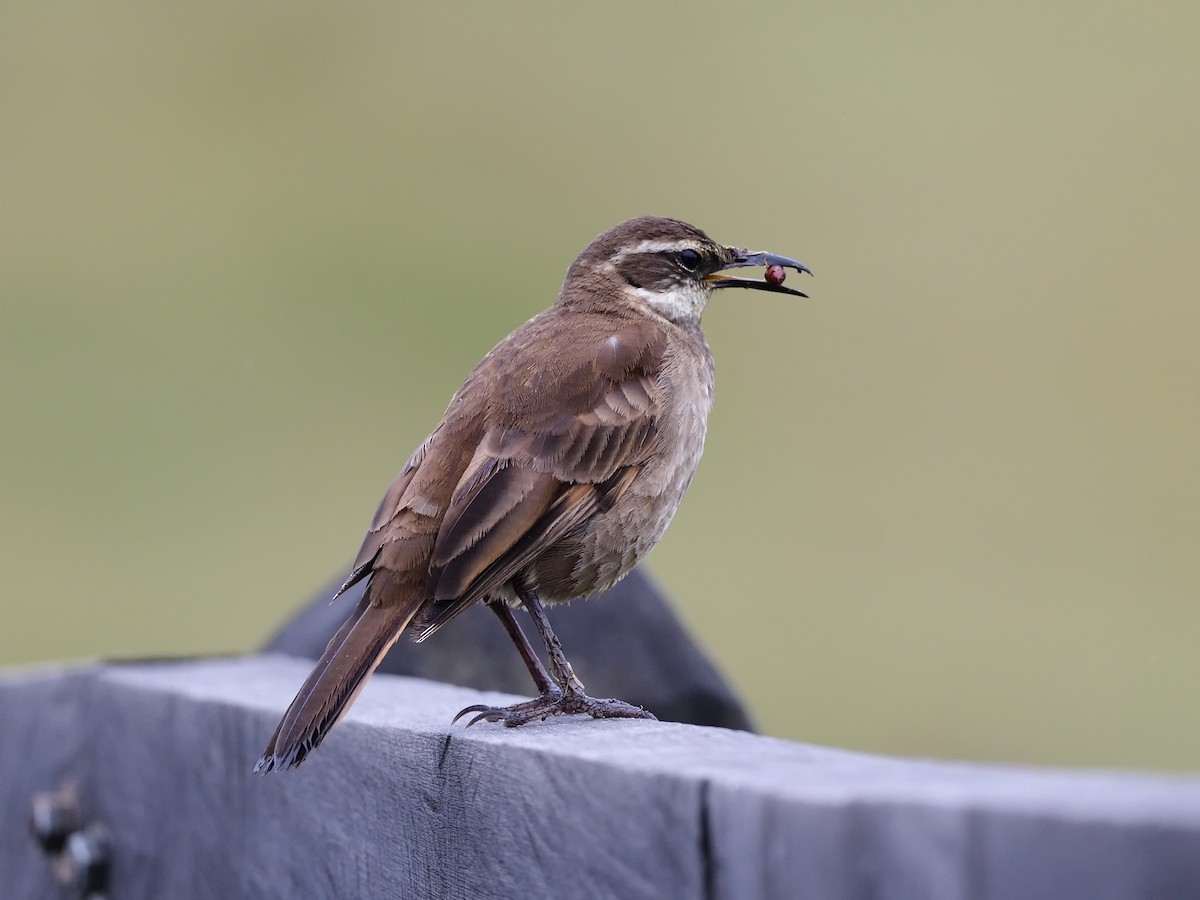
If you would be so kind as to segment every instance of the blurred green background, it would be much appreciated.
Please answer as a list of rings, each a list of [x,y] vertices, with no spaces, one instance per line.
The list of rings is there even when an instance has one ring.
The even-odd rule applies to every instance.
[[[496,340],[553,299],[569,261],[596,233],[634,214],[663,213],[694,221],[717,239],[794,255],[814,268],[810,302],[757,294],[717,296],[705,319],[718,364],[718,396],[701,474],[650,567],[772,735],[879,752],[1055,764],[1200,769],[1198,590],[1200,583],[1200,60],[1197,4],[608,4],[143,4],[6,4],[0,12],[0,567],[3,581],[0,663],[97,655],[218,653],[254,648],[295,605],[350,562],[379,496],[472,365]]]

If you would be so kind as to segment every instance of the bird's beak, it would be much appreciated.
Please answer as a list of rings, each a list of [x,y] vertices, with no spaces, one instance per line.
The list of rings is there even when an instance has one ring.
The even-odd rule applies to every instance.
[[[765,252],[745,250],[730,247],[735,258],[723,268],[731,268],[761,266],[780,266],[793,269],[800,273],[812,274],[811,270],[801,262],[785,257]],[[739,278],[714,272],[703,279],[714,289],[736,287],[784,293],[806,298],[807,295],[778,283],[757,279]]]

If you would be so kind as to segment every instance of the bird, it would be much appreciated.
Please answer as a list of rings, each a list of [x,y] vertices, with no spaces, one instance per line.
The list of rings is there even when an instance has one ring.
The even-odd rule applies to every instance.
[[[454,717],[517,726],[559,715],[585,714],[594,718],[654,718],[650,712],[621,700],[589,697],[552,629],[545,607],[608,590],[648,554],[666,531],[698,467],[714,392],[714,360],[701,327],[701,316],[714,291],[738,288],[808,296],[783,284],[783,267],[811,275],[809,267],[788,257],[719,244],[694,225],[672,218],[645,215],[619,224],[595,238],[570,265],[555,303],[516,329],[484,356],[453,397],[441,421],[412,454],[381,499],[350,574],[333,598],[364,581],[363,597],[334,636],[283,716],[254,770],[262,773],[301,765],[346,712],[393,643],[406,631],[423,642],[471,605],[483,602],[497,614],[529,671],[539,696],[510,706],[471,705]],[[514,613],[524,607],[546,649],[548,668],[543,665]],[[764,279],[733,277],[726,270],[765,265]]]

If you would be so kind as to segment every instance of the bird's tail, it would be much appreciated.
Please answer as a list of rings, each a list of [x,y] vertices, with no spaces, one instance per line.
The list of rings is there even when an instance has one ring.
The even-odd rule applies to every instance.
[[[370,603],[373,592],[368,588],[358,606],[330,641],[311,673],[285,713],[255,768],[255,772],[267,772],[299,765],[346,712],[386,653],[405,628],[421,604],[419,597],[408,603],[381,606]]]

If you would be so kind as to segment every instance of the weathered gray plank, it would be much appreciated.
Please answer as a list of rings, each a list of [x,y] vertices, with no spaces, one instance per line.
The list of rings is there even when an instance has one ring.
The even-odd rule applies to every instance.
[[[1200,779],[1011,769],[886,759],[798,745],[737,732],[641,721],[558,721],[516,730],[448,728],[451,714],[482,695],[446,685],[393,677],[375,677],[350,716],[301,770],[251,776],[252,762],[308,667],[279,657],[88,669],[55,678],[16,676],[0,683],[0,713],[24,723],[30,735],[19,752],[6,749],[0,779],[7,809],[24,809],[30,789],[70,774],[83,782],[86,814],[103,819],[113,833],[115,897],[505,896],[923,898],[1200,897]],[[19,874],[20,896],[44,897],[46,861],[5,822],[0,828],[0,865]]]

